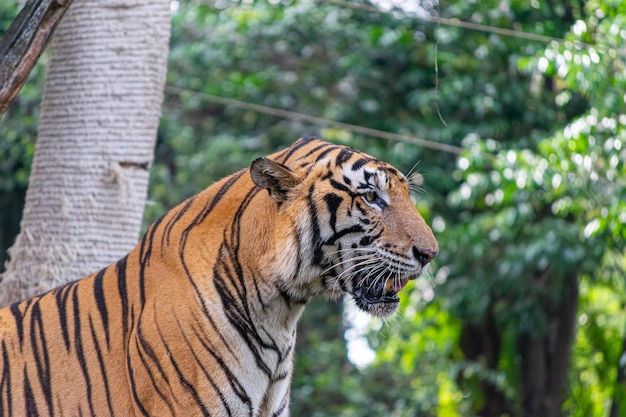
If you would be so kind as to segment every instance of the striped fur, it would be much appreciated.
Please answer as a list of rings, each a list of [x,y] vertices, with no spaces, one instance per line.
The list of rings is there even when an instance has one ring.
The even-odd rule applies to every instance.
[[[251,167],[222,180],[176,207],[152,225],[138,246],[119,262],[83,279],[0,310],[0,416],[287,416],[296,324],[306,302],[315,295],[333,299],[348,292],[362,310],[386,318],[398,308],[398,294],[408,280],[419,275],[439,250],[434,236],[410,201],[407,180],[395,168],[360,152],[307,137],[280,152],[253,162]]]

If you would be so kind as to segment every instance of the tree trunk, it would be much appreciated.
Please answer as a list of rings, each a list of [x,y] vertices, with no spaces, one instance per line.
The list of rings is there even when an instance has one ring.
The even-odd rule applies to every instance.
[[[39,132],[20,233],[9,252],[10,258],[0,286],[0,306],[34,295],[83,276],[115,261],[127,253],[136,244],[147,193],[148,169],[151,164],[163,93],[170,26],[170,2],[155,0],[75,0],[56,31],[51,45],[52,55],[47,74],[41,113]]]
[[[461,331],[460,342],[460,347],[464,355],[468,360],[481,363],[489,370],[497,371],[501,354],[502,336],[495,321],[495,314],[493,310],[493,304],[491,304],[480,323],[464,323]],[[484,379],[479,381],[485,400],[481,407],[476,411],[476,415],[480,417],[516,416],[514,408],[508,400],[504,392],[491,381]]]
[[[562,406],[564,398],[572,348],[575,338],[576,317],[578,306],[579,286],[577,274],[570,273],[566,276],[562,292],[563,298],[556,308],[549,307],[549,327],[547,335],[541,337],[528,335],[520,337],[518,344],[521,360],[520,368],[523,416],[530,417],[540,416],[545,417],[558,417],[562,415]]]
[[[626,333],[622,343],[622,348],[616,364],[617,372],[616,380],[613,393],[609,417],[617,417],[626,415]]]

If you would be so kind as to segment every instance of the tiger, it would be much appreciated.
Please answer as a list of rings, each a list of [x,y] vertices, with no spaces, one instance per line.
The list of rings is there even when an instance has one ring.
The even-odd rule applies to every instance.
[[[315,296],[334,300],[346,293],[360,309],[374,316],[389,318],[399,307],[399,293],[410,280],[420,276],[439,249],[435,236],[412,202],[407,179],[396,168],[362,152],[308,136],[271,155],[254,160],[249,167],[219,181],[181,203],[150,226],[136,247],[121,260],[87,277],[0,310],[0,416],[288,416],[297,322],[307,302]]]

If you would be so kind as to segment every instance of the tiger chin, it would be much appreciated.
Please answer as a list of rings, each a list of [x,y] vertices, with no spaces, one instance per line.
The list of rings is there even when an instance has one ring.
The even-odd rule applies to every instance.
[[[411,202],[407,179],[392,166],[363,153],[314,138],[302,138],[285,150],[253,161],[250,167],[218,182],[185,201],[154,223],[134,250],[118,262],[90,276],[0,310],[0,416],[28,415],[47,416],[288,416],[290,385],[297,321],[307,301],[316,296],[333,299],[348,293],[360,309],[383,319],[398,310],[398,293],[409,281],[420,275],[438,252],[438,244],[432,232]]]

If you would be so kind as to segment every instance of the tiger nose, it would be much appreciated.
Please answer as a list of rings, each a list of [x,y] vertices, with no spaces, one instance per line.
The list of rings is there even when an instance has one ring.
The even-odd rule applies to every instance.
[[[438,255],[438,250],[424,249],[419,249],[415,246],[413,246],[412,251],[415,258],[424,266],[434,259]]]

